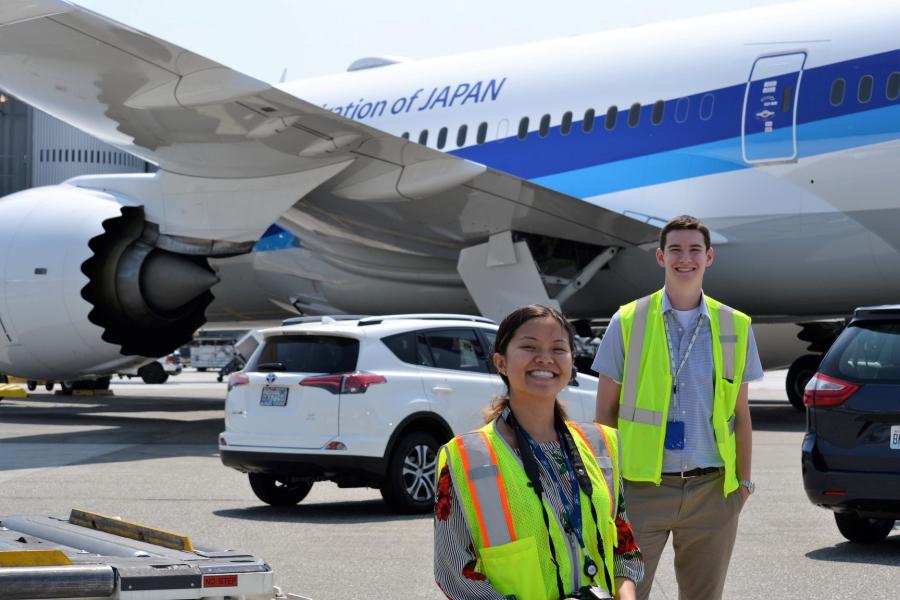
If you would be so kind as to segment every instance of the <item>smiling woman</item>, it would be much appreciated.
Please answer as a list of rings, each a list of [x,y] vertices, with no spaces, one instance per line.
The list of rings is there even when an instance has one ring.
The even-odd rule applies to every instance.
[[[568,321],[555,309],[532,304],[507,315],[498,330],[492,362],[507,388],[505,394],[494,398],[486,413],[487,423],[481,430],[455,438],[440,450],[435,518],[435,574],[438,585],[447,596],[454,599],[515,597],[524,600],[572,598],[634,598],[634,581],[640,580],[643,568],[640,552],[634,542],[620,490],[617,431],[606,426],[569,421],[557,397],[573,377],[574,334]]]

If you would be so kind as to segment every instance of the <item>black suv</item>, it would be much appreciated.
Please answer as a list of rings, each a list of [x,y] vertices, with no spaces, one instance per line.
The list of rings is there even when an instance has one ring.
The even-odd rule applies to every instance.
[[[807,430],[802,447],[802,468],[805,491],[814,504],[834,511],[837,526],[843,536],[853,542],[877,542],[887,537],[900,515],[900,305],[858,308],[821,363],[819,370],[806,386],[804,400],[807,409]]]

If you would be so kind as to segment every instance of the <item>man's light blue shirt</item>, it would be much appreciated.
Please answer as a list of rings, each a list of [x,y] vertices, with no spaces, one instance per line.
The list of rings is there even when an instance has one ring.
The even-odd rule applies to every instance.
[[[676,384],[677,394],[671,394],[668,420],[685,422],[685,444],[682,450],[664,450],[662,472],[680,472],[698,468],[724,465],[717,449],[711,424],[714,390],[712,343],[708,309],[701,294],[699,310],[687,327],[682,327],[666,293],[664,292],[661,306],[667,325],[667,335],[673,336],[669,343],[675,352],[675,366],[679,365],[690,343],[691,335],[700,318],[698,335],[685,363],[678,375]],[[592,366],[593,370],[619,383],[623,380],[625,355],[620,316],[618,311],[612,318],[602,339]],[[746,383],[760,379],[764,376],[752,327],[749,332],[746,364],[742,381]]]

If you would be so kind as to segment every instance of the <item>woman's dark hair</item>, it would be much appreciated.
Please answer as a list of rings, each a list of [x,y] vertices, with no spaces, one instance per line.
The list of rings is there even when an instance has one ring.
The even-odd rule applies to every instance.
[[[512,338],[521,326],[532,319],[550,317],[556,320],[568,335],[570,350],[574,357],[575,349],[575,331],[567,319],[556,309],[541,304],[531,304],[515,310],[505,317],[498,328],[492,352],[504,355]],[[498,417],[509,403],[509,378],[504,374],[498,372],[506,387],[506,394],[496,395],[492,398],[490,405],[483,411],[485,422],[489,422]],[[557,398],[555,406],[555,413],[558,418],[565,420],[567,416],[563,407]]]

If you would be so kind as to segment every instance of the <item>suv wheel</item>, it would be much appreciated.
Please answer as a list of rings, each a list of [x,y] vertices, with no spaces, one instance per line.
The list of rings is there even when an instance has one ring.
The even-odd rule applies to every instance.
[[[440,445],[432,435],[419,432],[405,435],[397,444],[389,459],[386,478],[381,487],[381,494],[387,504],[396,511],[404,513],[424,513],[433,509],[435,494],[435,478],[437,462],[437,452]]]
[[[854,513],[835,513],[835,520],[838,528],[843,536],[848,540],[852,542],[863,543],[874,543],[884,540],[893,528],[895,521],[888,519],[867,518],[861,517]]]
[[[312,482],[301,481],[282,476],[263,473],[249,473],[248,476],[251,487],[258,498],[269,505],[282,507],[296,505],[307,496],[313,484]]]

